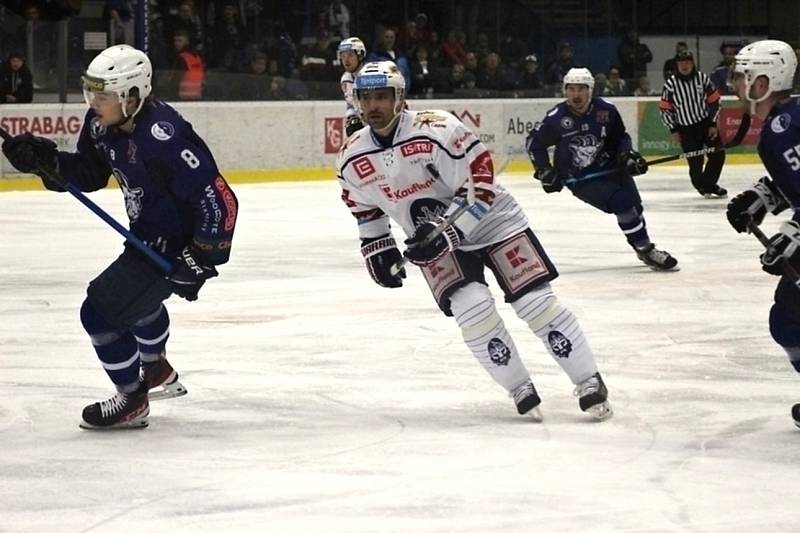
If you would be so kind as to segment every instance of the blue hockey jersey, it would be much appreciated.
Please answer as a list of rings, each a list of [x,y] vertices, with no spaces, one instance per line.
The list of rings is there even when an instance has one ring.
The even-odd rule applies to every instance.
[[[602,98],[593,97],[586,113],[582,115],[575,114],[564,101],[548,111],[544,119],[536,124],[528,136],[526,142],[527,151],[536,168],[540,168],[551,165],[548,148],[555,145],[553,165],[561,178],[573,177],[583,174],[616,166],[615,160],[618,154],[632,150],[631,140],[617,109],[613,104]]]
[[[758,148],[760,158],[772,179],[795,212],[793,220],[800,221],[800,100],[792,99],[785,103],[774,106],[764,121]]]
[[[116,128],[106,128],[99,123],[91,109],[87,112],[75,153],[59,152],[59,170],[62,177],[86,193],[104,188],[113,174],[123,193],[131,232],[167,258],[173,257],[190,242],[208,264],[222,264],[228,260],[238,209],[237,199],[218,169],[211,152],[189,123],[171,106],[156,99],[145,103],[134,119],[134,130],[128,134]]]

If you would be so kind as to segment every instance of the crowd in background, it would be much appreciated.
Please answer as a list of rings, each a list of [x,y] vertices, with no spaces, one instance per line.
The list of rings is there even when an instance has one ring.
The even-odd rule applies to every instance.
[[[342,71],[336,52],[339,41],[352,35],[361,38],[368,48],[367,60],[392,59],[406,78],[409,97],[549,97],[561,95],[561,77],[571,67],[587,65],[570,42],[551,43],[551,50],[536,50],[510,33],[494,39],[489,31],[478,31],[472,40],[460,27],[447,27],[421,11],[408,20],[374,23],[366,28],[355,28],[347,0],[321,0],[302,26],[286,23],[279,10],[265,8],[263,2],[220,0],[149,0],[149,52],[156,74],[156,94],[172,100],[268,100],[340,98],[338,82]],[[54,46],[52,33],[42,29],[36,6],[28,5],[15,33],[4,40],[3,61],[0,67],[0,103],[30,101],[36,81],[50,77],[49,66],[38,64],[29,69],[24,59],[26,32],[34,31],[38,62],[51,60]],[[595,94],[607,96],[650,96],[660,94],[663,80],[648,79],[647,70],[654,57],[635,31],[627,31],[619,46],[616,61],[606,72],[596,72]],[[110,43],[134,44],[135,11],[131,0],[106,0],[102,16]],[[727,69],[743,42],[721,42],[721,60],[710,76],[722,93],[726,93]],[[672,73],[668,64],[664,65],[664,80]],[[555,58],[545,63],[539,58]],[[676,43],[676,51],[685,43]]]

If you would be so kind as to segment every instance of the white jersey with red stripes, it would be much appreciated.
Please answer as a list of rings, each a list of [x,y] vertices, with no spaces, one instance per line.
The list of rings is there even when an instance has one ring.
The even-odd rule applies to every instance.
[[[355,79],[355,73],[344,71],[340,79],[340,85],[346,105],[346,110],[345,117],[346,119],[359,114],[355,106],[353,90]]]
[[[370,128],[365,128],[350,137],[340,150],[337,161],[337,176],[343,190],[342,198],[358,222],[360,238],[374,238],[390,233],[390,218],[398,223],[407,235],[412,235],[418,226],[439,216],[446,216],[466,203],[468,177],[474,181],[476,201],[454,223],[465,235],[461,248],[467,250],[480,248],[503,240],[527,228],[528,220],[513,196],[495,181],[491,154],[475,134],[449,112],[440,110],[401,111],[391,147],[384,148],[374,136]]]

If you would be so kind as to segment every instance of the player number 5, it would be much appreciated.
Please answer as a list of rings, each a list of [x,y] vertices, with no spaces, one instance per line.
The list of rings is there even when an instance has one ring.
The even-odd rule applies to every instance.
[[[800,144],[799,144],[787,150],[783,153],[785,160],[790,164],[793,171],[797,171],[800,167],[800,149]]]

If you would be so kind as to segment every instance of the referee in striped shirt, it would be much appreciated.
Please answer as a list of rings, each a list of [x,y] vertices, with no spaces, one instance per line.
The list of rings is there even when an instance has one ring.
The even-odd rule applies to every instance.
[[[665,82],[660,103],[660,109],[663,123],[669,130],[674,141],[680,143],[683,151],[687,152],[701,149],[705,146],[712,147],[722,146],[717,125],[720,95],[706,74],[696,69],[692,53],[688,50],[679,52],[675,57],[677,72],[668,78]],[[692,184],[700,194],[707,198],[725,198],[728,192],[717,184],[725,159],[724,150],[708,154],[704,169],[704,155],[687,159]]]

